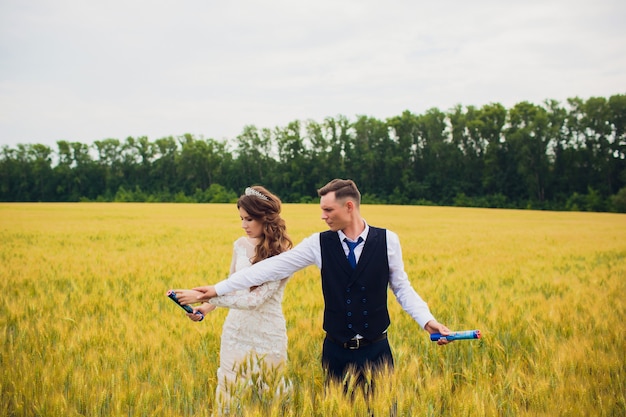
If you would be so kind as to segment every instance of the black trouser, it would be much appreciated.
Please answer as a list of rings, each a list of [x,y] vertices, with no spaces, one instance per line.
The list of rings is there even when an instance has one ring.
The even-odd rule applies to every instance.
[[[336,342],[326,337],[324,341],[322,355],[322,366],[326,370],[328,379],[334,379],[341,381],[349,370],[354,370],[359,376],[367,367],[371,367],[374,371],[387,365],[390,369],[393,368],[393,356],[387,338],[371,344],[354,349],[345,348]]]
[[[324,341],[322,355],[322,365],[326,372],[327,383],[334,380],[339,383],[343,383],[344,394],[349,394],[350,398],[354,400],[355,391],[352,389],[361,388],[363,392],[365,400],[369,402],[370,396],[374,394],[375,384],[373,380],[367,381],[364,372],[370,366],[374,374],[378,371],[382,371],[386,365],[388,370],[392,370],[394,366],[393,357],[387,337],[381,340],[365,346],[361,346],[357,349],[351,349],[341,346],[341,344],[331,339],[327,336]],[[355,379],[353,388],[349,387],[349,380],[343,378],[350,372],[354,372]],[[389,415],[393,417],[397,415],[397,404],[395,400],[389,411]]]

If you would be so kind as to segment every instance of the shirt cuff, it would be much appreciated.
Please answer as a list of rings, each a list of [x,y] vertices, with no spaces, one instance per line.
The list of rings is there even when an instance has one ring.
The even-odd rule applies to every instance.
[[[214,286],[217,296],[220,296],[226,294],[228,291],[227,285],[226,281],[221,281]]]
[[[434,316],[431,313],[431,315],[420,318],[420,319],[419,323],[423,330],[424,329],[425,329],[426,324],[432,320],[436,320]]]

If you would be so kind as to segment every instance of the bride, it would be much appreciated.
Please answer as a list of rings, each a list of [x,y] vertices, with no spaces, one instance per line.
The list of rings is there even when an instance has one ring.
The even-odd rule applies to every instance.
[[[220,414],[229,414],[231,407],[241,408],[241,398],[264,398],[262,391],[283,391],[287,389],[283,379],[274,377],[281,374],[287,360],[287,341],[286,326],[281,304],[285,286],[290,277],[286,277],[281,280],[267,283],[248,289],[236,291],[213,299],[197,307],[187,315],[192,321],[199,321],[202,317],[194,313],[198,311],[205,315],[217,307],[230,308],[223,325],[220,352],[220,365],[217,371],[216,403]],[[292,248],[293,242],[287,234],[285,222],[280,216],[281,200],[262,186],[248,187],[238,200],[237,205],[246,236],[242,236],[234,242],[234,250],[230,270],[231,274],[269,257],[276,255]],[[190,290],[176,290],[179,300],[188,304],[193,303],[196,291]],[[257,390],[246,395],[246,390]]]

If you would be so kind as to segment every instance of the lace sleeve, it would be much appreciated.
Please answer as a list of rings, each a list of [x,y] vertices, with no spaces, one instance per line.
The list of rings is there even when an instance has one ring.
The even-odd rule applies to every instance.
[[[251,291],[248,289],[240,290],[225,294],[224,295],[212,298],[209,302],[214,305],[220,307],[232,308],[246,310],[252,310],[261,305],[277,291],[283,281],[270,281],[259,286]]]

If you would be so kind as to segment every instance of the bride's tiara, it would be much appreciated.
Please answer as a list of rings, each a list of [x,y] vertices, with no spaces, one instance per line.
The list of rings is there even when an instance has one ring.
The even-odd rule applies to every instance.
[[[249,187],[248,186],[245,190],[245,195],[249,196],[253,196],[257,197],[266,201],[269,201],[269,198],[260,192],[256,190]]]

